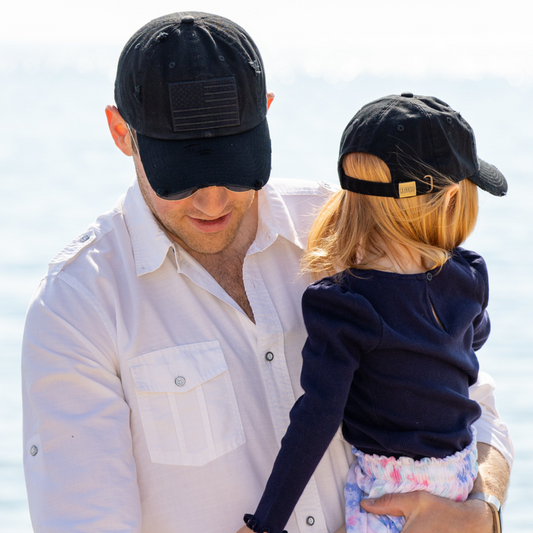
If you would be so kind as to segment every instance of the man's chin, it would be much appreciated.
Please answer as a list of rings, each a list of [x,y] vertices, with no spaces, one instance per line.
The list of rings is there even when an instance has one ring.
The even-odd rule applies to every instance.
[[[195,254],[212,255],[220,253],[227,249],[234,241],[236,236],[236,231],[220,231],[216,232],[200,232],[190,235],[179,235],[173,234],[173,240],[188,252]]]

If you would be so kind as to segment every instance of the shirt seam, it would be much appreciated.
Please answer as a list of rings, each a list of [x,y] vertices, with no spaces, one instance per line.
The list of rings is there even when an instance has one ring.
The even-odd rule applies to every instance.
[[[60,272],[51,277],[53,277],[63,282],[74,290],[83,297],[86,302],[93,308],[104,325],[114,345],[114,353],[117,354],[118,352],[116,332],[113,327],[110,321],[97,301],[92,295],[85,290],[84,286],[80,284],[77,280],[65,272]],[[118,358],[115,358],[111,363],[114,367],[117,373],[120,374],[120,366]],[[104,353],[99,350],[99,351],[106,359],[110,360]]]

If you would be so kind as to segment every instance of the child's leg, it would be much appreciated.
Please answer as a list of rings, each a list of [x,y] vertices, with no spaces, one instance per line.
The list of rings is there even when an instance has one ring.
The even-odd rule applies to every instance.
[[[347,478],[347,483],[345,489],[345,511],[346,529],[347,533],[399,533],[402,529],[405,523],[405,517],[396,517],[384,515],[376,515],[368,513],[360,506],[360,501],[367,497],[378,497],[382,494],[375,494],[376,484],[380,485],[382,481],[362,470],[357,460],[350,467]],[[359,455],[358,459],[364,457],[364,455]],[[370,457],[371,462],[374,459]]]

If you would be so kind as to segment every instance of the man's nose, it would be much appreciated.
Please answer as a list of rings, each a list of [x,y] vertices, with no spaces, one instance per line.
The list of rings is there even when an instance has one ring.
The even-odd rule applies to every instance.
[[[223,187],[212,186],[199,189],[192,197],[194,207],[209,217],[216,217],[222,215],[229,201],[228,191]]]

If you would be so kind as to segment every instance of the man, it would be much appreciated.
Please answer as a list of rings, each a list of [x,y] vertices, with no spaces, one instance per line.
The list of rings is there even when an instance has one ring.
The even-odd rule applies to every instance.
[[[153,533],[209,531],[234,532],[242,526],[242,514],[253,508],[261,493],[288,422],[288,412],[299,394],[300,352],[305,339],[299,300],[308,280],[298,275],[300,260],[312,214],[330,193],[327,187],[305,182],[270,182],[270,142],[265,114],[273,96],[267,95],[262,60],[252,40],[241,27],[221,17],[190,12],[165,16],[144,26],[128,41],[119,61],[115,90],[117,106],[105,109],[110,130],[117,148],[134,160],[138,179],[112,211],[102,216],[52,261],[29,309],[23,347],[24,463],[34,531],[134,532]],[[352,455],[340,436],[333,441],[288,523],[289,532],[321,533],[335,530],[343,524],[343,486]],[[480,500],[460,504],[426,495],[398,495],[374,503],[373,511],[406,514],[410,531],[492,531],[492,509]],[[475,398],[484,404],[484,416],[477,425],[479,441],[495,444],[509,460],[511,446],[505,426],[497,419],[489,380],[474,387]],[[480,444],[486,457],[476,490],[504,500],[508,465],[497,450]]]

